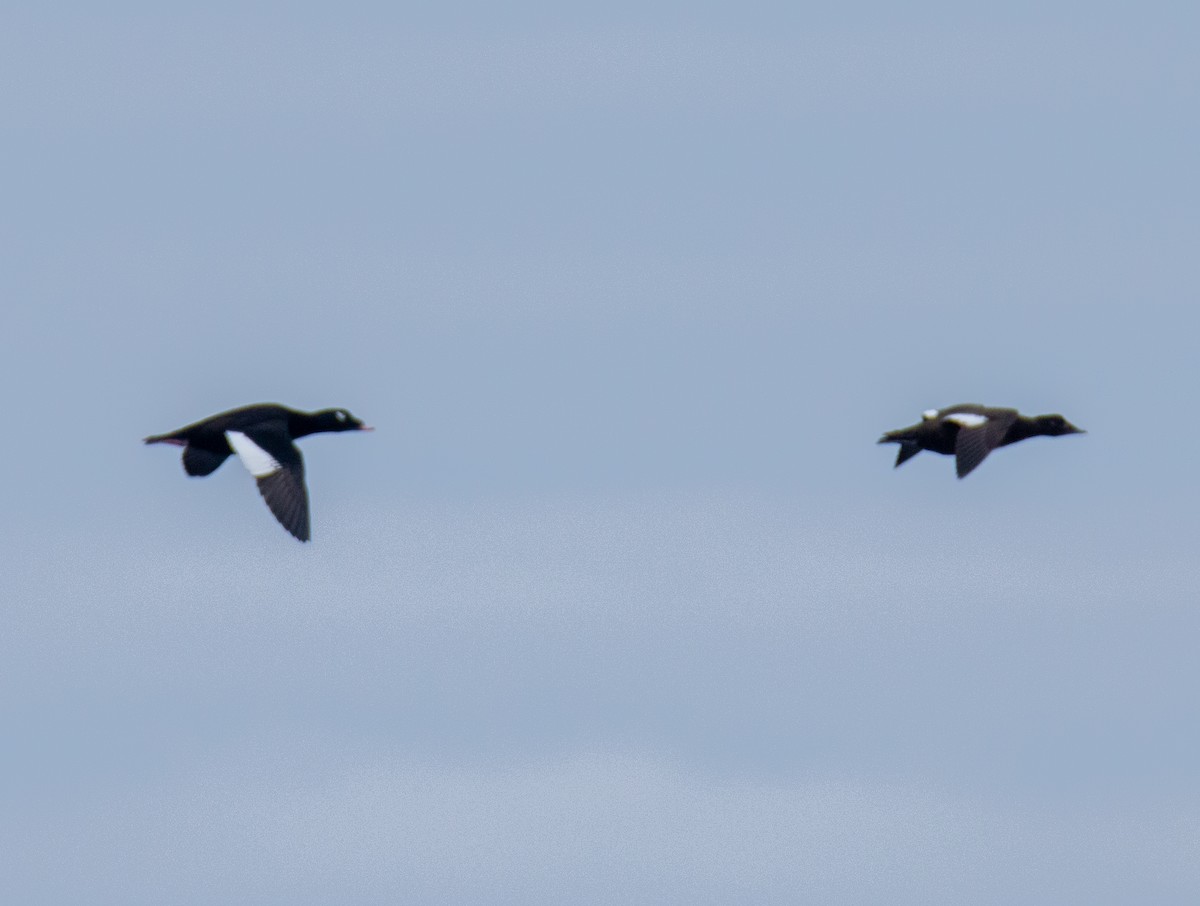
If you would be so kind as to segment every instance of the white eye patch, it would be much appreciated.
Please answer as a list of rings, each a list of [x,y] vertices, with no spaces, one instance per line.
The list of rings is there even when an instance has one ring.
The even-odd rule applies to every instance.
[[[989,420],[987,416],[971,413],[956,413],[951,415],[946,416],[946,420],[953,422],[964,428],[971,428],[978,427],[984,424]]]
[[[346,421],[346,413],[341,411],[337,411],[335,416],[338,421],[342,422]]]
[[[273,474],[281,469],[280,463],[245,434],[237,431],[226,431],[226,438],[247,470],[257,479]]]

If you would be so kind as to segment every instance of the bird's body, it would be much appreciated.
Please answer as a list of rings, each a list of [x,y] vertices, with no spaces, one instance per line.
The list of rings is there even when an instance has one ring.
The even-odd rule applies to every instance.
[[[306,541],[311,537],[303,459],[293,440],[314,433],[370,429],[344,409],[331,409],[310,413],[298,411],[276,404],[258,404],[220,413],[170,433],[145,437],[145,444],[166,443],[183,447],[183,466],[189,476],[204,476],[212,473],[231,455],[236,454],[255,478],[266,503],[280,523],[299,540]]]
[[[923,450],[956,456],[956,471],[959,478],[963,478],[979,465],[993,449],[1039,435],[1052,436],[1084,432],[1072,425],[1060,415],[1023,416],[1015,409],[980,406],[973,404],[962,404],[939,410],[927,410],[918,424],[885,433],[878,442],[900,444],[895,466],[900,465]]]

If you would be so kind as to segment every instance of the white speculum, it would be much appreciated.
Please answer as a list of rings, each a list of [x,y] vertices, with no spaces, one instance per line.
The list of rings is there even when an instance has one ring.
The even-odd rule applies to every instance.
[[[988,417],[983,415],[972,413],[956,413],[946,417],[946,420],[953,422],[964,428],[972,428],[980,426],[984,424],[988,421]]]
[[[227,431],[225,436],[243,464],[256,479],[268,476],[280,470],[280,463],[272,456],[251,440],[246,434],[236,431]]]

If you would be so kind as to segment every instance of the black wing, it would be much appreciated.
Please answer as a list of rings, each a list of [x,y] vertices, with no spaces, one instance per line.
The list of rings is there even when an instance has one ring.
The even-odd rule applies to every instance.
[[[298,461],[293,468],[287,468],[268,476],[256,479],[259,490],[270,509],[277,519],[294,537],[303,542],[310,541],[310,524],[307,495],[304,482],[302,462]]]
[[[283,424],[270,423],[241,432],[227,431],[229,442],[256,480],[258,488],[269,508],[281,525],[300,541],[308,541],[310,537],[310,520],[302,457]]]
[[[957,476],[961,479],[975,469],[1002,440],[1018,416],[1016,410],[1007,410],[991,416],[983,424],[972,427],[960,427],[955,444],[956,468]]]
[[[921,452],[922,448],[918,444],[909,442],[901,442],[894,465],[894,469],[898,467],[906,461]]]
[[[218,468],[230,454],[227,450],[222,452],[200,447],[193,443],[189,443],[185,448],[182,455],[182,460],[185,471],[190,476],[205,476],[210,474]]]

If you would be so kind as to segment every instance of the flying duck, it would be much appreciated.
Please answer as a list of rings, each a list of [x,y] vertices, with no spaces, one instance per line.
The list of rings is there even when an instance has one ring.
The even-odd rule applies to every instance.
[[[310,413],[298,411],[276,404],[256,404],[217,414],[170,433],[145,437],[145,444],[165,443],[183,447],[182,465],[189,476],[210,475],[234,452],[254,478],[267,505],[281,525],[302,543],[310,540],[310,523],[303,460],[294,440],[314,433],[356,430],[372,431],[345,409],[328,409]]]
[[[957,477],[961,479],[977,467],[993,449],[1039,435],[1056,436],[1086,432],[1076,427],[1059,414],[1024,416],[1014,409],[989,407],[971,404],[961,404],[938,410],[928,410],[923,413],[921,422],[912,426],[887,432],[879,439],[878,443],[898,443],[900,447],[895,464],[896,468],[923,450],[955,456]]]

